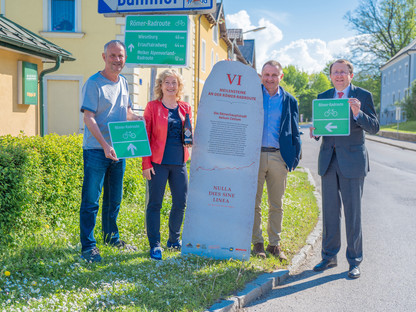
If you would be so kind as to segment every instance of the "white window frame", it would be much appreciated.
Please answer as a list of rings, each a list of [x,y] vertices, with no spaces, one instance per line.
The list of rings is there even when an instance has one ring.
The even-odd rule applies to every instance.
[[[203,38],[201,41],[201,71],[204,72],[206,71],[206,42]]]
[[[81,0],[75,0],[75,19],[74,32],[59,32],[51,30],[51,0],[43,0],[43,31],[40,32],[41,35],[45,37],[73,38],[81,38],[86,34],[81,31],[82,27],[81,22],[82,18],[81,14],[82,10],[81,5]]]
[[[212,29],[213,33],[213,41],[217,46],[218,44],[218,36],[219,38],[218,33],[219,33],[218,30],[218,24],[215,24]]]

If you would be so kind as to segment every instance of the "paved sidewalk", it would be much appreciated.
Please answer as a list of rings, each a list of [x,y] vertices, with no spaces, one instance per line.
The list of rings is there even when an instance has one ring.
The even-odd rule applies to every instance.
[[[416,143],[414,142],[402,141],[394,139],[384,137],[377,135],[372,135],[366,134],[366,139],[369,140],[374,141],[385,144],[402,148],[407,150],[411,150],[416,151]]]

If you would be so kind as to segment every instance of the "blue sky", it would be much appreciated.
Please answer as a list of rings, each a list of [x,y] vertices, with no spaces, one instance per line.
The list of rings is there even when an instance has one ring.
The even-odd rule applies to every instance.
[[[342,1],[338,0],[291,0],[287,1],[275,0],[223,0],[224,10],[226,16],[227,28],[241,28],[245,31],[266,25],[266,29],[255,33],[248,33],[244,35],[245,39],[256,39],[257,68],[270,59],[275,59],[281,62],[284,67],[291,64],[311,73],[321,71],[327,62],[338,57],[349,57],[348,43],[356,34],[350,27],[344,17],[348,11],[353,11],[359,6],[359,0]]]

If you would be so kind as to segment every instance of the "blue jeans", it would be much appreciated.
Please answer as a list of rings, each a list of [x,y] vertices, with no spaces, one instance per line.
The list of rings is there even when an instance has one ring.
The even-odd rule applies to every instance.
[[[150,248],[160,246],[160,211],[161,209],[167,181],[169,182],[172,198],[172,205],[169,217],[169,241],[172,243],[176,243],[180,238],[180,231],[183,220],[186,202],[188,185],[187,169],[185,164],[183,165],[161,165],[152,163],[155,173],[148,182],[149,188],[149,200],[146,212],[146,222],[147,232]]]
[[[116,223],[122,198],[123,190],[123,180],[126,163],[124,159],[120,160],[116,162],[105,157],[104,151],[100,149],[83,149],[84,169],[84,177],[82,189],[82,200],[80,210],[80,234],[82,251],[88,251],[96,246],[96,241],[94,237],[94,229],[96,222],[96,218],[99,208],[99,200],[103,187],[104,189],[102,204],[102,227],[104,243],[114,244],[119,241],[119,231]]]

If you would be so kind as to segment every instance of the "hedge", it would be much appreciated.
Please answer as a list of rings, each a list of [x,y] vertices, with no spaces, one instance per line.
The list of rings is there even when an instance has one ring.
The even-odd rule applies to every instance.
[[[43,137],[34,136],[30,137],[22,135],[17,137],[7,136],[0,137],[0,242],[10,241],[14,235],[28,231],[32,231],[46,224],[51,225],[70,219],[78,218],[83,177],[82,142],[82,135],[59,136],[54,134]],[[124,180],[124,201],[131,202],[137,201],[144,189],[145,184],[141,176],[140,159],[136,158],[127,160],[127,167]]]

